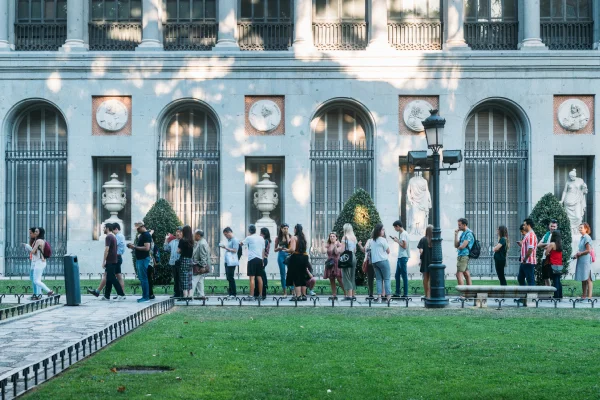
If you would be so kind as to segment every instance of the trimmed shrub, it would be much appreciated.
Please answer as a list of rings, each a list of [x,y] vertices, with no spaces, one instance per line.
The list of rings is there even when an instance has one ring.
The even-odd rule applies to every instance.
[[[549,221],[555,218],[558,222],[558,228],[562,234],[563,248],[563,275],[567,275],[572,251],[572,237],[570,227],[570,222],[565,210],[556,197],[551,193],[547,193],[539,200],[533,209],[529,217],[535,222],[534,231],[539,241],[541,241],[548,230]],[[538,248],[537,253],[537,263],[535,271],[536,283],[539,285],[543,283],[542,276],[542,270],[541,259],[544,251]]]
[[[343,237],[343,224],[350,223],[353,227],[357,240],[364,245],[371,236],[374,226],[381,221],[379,214],[369,193],[362,189],[358,189],[347,201],[338,217],[334,226],[333,231],[337,232],[339,238]],[[358,285],[364,285],[366,277],[362,270],[362,264],[364,260],[365,254],[357,249],[357,262],[356,281]]]
[[[176,230],[182,223],[169,202],[164,199],[159,199],[151,208],[143,219],[144,224],[149,231],[153,230],[154,245],[159,248],[160,259],[154,269],[154,285],[167,285],[171,283],[172,275],[170,268],[168,264],[169,259],[168,255],[162,252],[166,235],[170,233],[174,234]],[[135,266],[135,252],[132,252],[133,261]]]

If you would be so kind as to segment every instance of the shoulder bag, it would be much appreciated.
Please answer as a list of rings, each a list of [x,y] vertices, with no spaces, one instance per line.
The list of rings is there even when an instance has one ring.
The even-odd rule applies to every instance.
[[[348,250],[348,241],[346,238],[345,243],[345,250],[340,256],[338,262],[338,267],[342,269],[352,268],[353,267],[354,257],[354,252]]]

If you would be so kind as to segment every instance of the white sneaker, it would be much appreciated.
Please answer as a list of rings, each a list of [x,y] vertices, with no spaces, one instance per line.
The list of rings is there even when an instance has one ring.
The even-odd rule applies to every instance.
[[[316,296],[315,292],[311,290],[310,292],[309,290],[309,295],[312,296]]]
[[[117,301],[122,301],[126,300],[126,296],[117,296]]]
[[[110,301],[110,298],[106,298],[105,296],[101,296],[100,299],[102,301]]]

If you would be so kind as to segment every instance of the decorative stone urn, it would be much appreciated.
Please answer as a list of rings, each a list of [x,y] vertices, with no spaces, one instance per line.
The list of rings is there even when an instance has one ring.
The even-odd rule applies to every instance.
[[[102,238],[103,236],[104,226],[109,223],[119,223],[123,230],[123,221],[118,218],[118,213],[125,207],[126,201],[125,184],[117,179],[119,175],[115,174],[111,174],[111,180],[107,182],[102,186],[104,190],[102,197],[102,203],[106,210],[110,212],[111,216],[103,222],[101,230]]]
[[[279,187],[275,183],[270,180],[270,175],[266,173],[262,176],[263,179],[256,186],[257,191],[254,194],[254,206],[263,214],[262,218],[257,221],[257,224],[263,225],[267,223],[274,223],[274,219],[270,218],[270,214],[277,206],[279,202],[278,194],[274,191]]]

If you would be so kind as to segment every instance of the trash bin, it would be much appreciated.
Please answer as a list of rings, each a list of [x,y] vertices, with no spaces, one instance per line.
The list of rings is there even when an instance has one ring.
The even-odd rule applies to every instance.
[[[79,268],[78,263],[77,256],[73,255],[66,255],[64,258],[64,277],[65,281],[66,303],[67,306],[75,306],[80,305],[81,301],[80,282]]]

